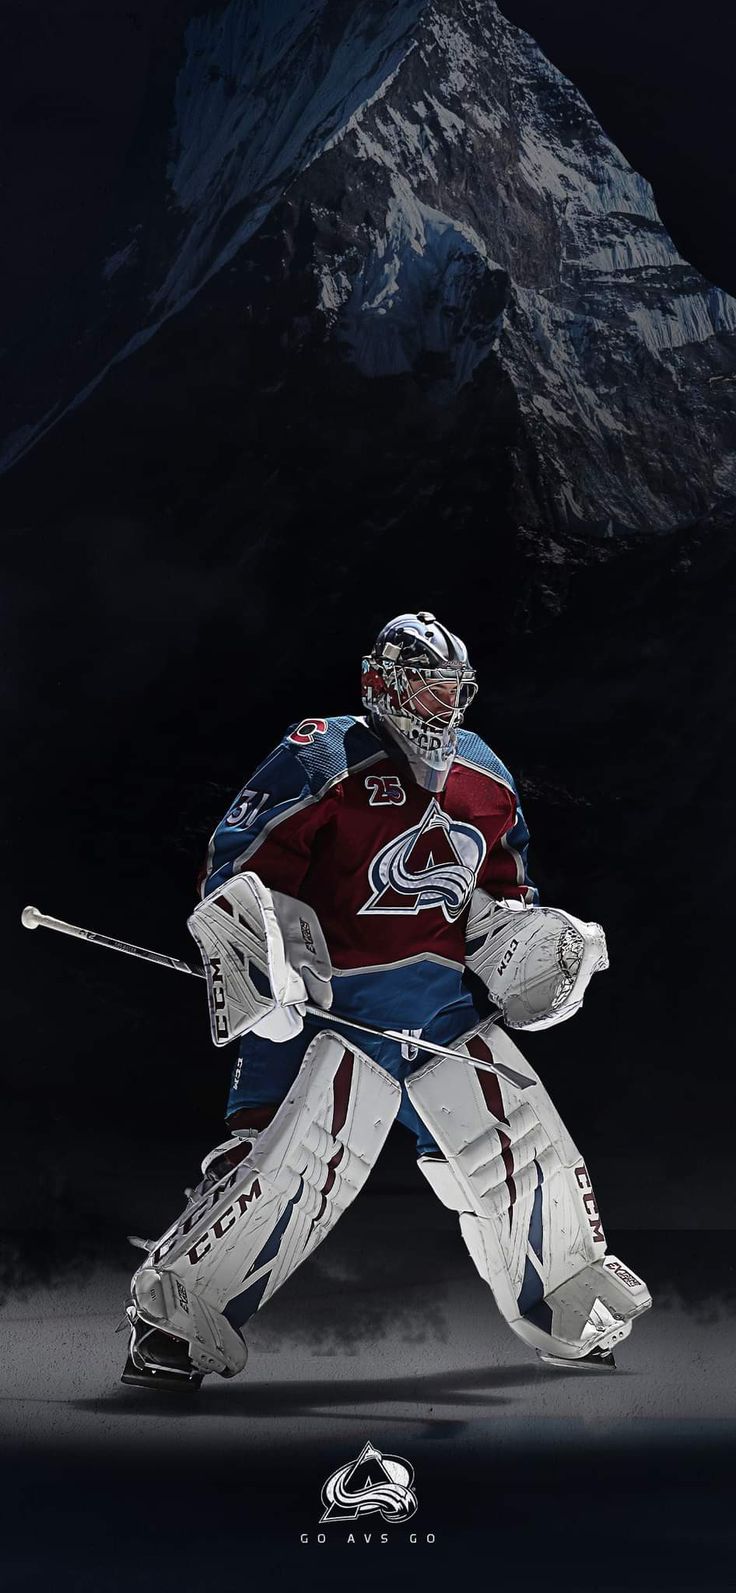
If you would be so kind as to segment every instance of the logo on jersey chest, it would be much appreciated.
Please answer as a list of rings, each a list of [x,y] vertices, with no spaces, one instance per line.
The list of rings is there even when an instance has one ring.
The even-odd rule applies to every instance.
[[[433,798],[419,822],[385,845],[369,865],[369,877],[372,895],[359,910],[360,914],[415,915],[424,910],[440,907],[447,921],[453,922],[468,903],[486,852],[486,841],[479,830],[446,814]]]

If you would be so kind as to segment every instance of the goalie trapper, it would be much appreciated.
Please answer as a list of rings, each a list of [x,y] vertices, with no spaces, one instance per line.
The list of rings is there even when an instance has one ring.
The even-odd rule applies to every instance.
[[[592,975],[608,968],[606,940],[600,924],[583,922],[561,909],[530,906],[514,901],[497,901],[480,888],[472,896],[466,934],[466,966],[480,979],[503,1014],[504,1022],[511,1027],[538,1031],[566,1020],[579,1010]]]

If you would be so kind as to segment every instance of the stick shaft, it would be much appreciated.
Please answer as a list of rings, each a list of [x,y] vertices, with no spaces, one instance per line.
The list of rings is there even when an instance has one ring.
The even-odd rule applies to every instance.
[[[403,1046],[407,1045],[436,1056],[468,1061],[476,1069],[505,1077],[520,1088],[530,1087],[535,1082],[503,1064],[493,1065],[476,1058],[463,1058],[457,1051],[400,1031],[375,1027],[306,1003],[306,1012],[326,1023],[332,1021],[379,1039],[387,1039]],[[29,927],[44,927],[99,946],[160,965],[199,978],[205,978],[204,970],[193,966],[182,960],[75,925],[27,907],[22,920]],[[32,915],[32,922],[28,921],[26,915]]]
[[[190,965],[182,960],[105,935],[67,922],[34,910],[35,926],[43,927],[128,955],[152,962],[200,978],[205,978],[204,970]]]
[[[441,1057],[450,1057],[456,1060],[469,1061],[473,1067],[495,1074],[499,1073],[524,1087],[534,1082],[505,1067],[493,1066],[476,1058],[464,1058],[455,1050],[423,1039],[410,1033],[389,1029],[383,1029],[354,1020],[349,1019],[337,1013],[306,1004],[306,1012],[329,1023],[330,1018],[344,1026],[381,1039],[388,1039],[402,1046],[408,1046]]]

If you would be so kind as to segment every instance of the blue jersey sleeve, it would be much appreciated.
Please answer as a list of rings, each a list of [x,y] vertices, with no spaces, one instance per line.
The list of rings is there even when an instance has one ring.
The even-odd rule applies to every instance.
[[[502,846],[515,857],[517,866],[517,882],[523,889],[523,898],[528,905],[538,906],[540,902],[539,891],[529,876],[527,863],[530,835],[515,785],[514,792],[516,796],[516,811],[515,822],[503,837]]]
[[[530,837],[515,781],[507,767],[483,740],[474,733],[463,730],[459,733],[459,751],[464,760],[498,780],[513,796],[513,815],[509,826],[488,856],[480,882],[491,894],[499,895],[510,894],[530,905],[539,906],[539,892],[529,876],[527,862]]]
[[[250,855],[257,852],[274,829],[291,814],[295,815],[314,802],[307,773],[294,749],[282,742],[256,770],[238,795],[213,834],[209,843],[206,866],[200,887],[201,895],[206,896],[225,882],[239,867],[246,866]]]
[[[251,869],[271,888],[296,897],[309,866],[318,832],[331,820],[340,799],[341,783],[353,767],[362,767],[381,754],[380,744],[362,722],[349,715],[344,717],[303,719],[290,727],[276,749],[258,768],[238,795],[211,838],[200,888],[204,897],[241,869]]]

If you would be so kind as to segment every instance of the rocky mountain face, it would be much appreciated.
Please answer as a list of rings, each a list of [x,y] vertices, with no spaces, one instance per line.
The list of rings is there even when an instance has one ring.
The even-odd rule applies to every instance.
[[[698,521],[727,503],[736,489],[736,425],[733,402],[736,303],[689,268],[662,227],[650,188],[608,140],[580,95],[490,0],[375,0],[348,8],[339,0],[233,0],[192,14],[170,53],[172,69],[137,189],[126,197],[127,215],[79,309],[79,337],[54,360],[44,340],[11,370],[15,414],[2,459],[7,467],[69,416],[113,387],[127,412],[155,388],[160,457],[167,423],[179,435],[183,391],[195,412],[204,385],[229,389],[222,433],[240,432],[224,465],[237,493],[255,405],[278,388],[302,399],[302,390],[342,392],[343,422],[379,407],[406,458],[418,455],[407,408],[421,415],[428,456],[470,440],[502,517],[555,558],[559,536],[659,530]],[[422,497],[441,514],[443,491],[430,466]],[[386,441],[380,424],[370,442],[385,461]],[[339,424],[334,412],[322,418],[329,445]],[[194,449],[204,458],[209,447],[204,424]]]

